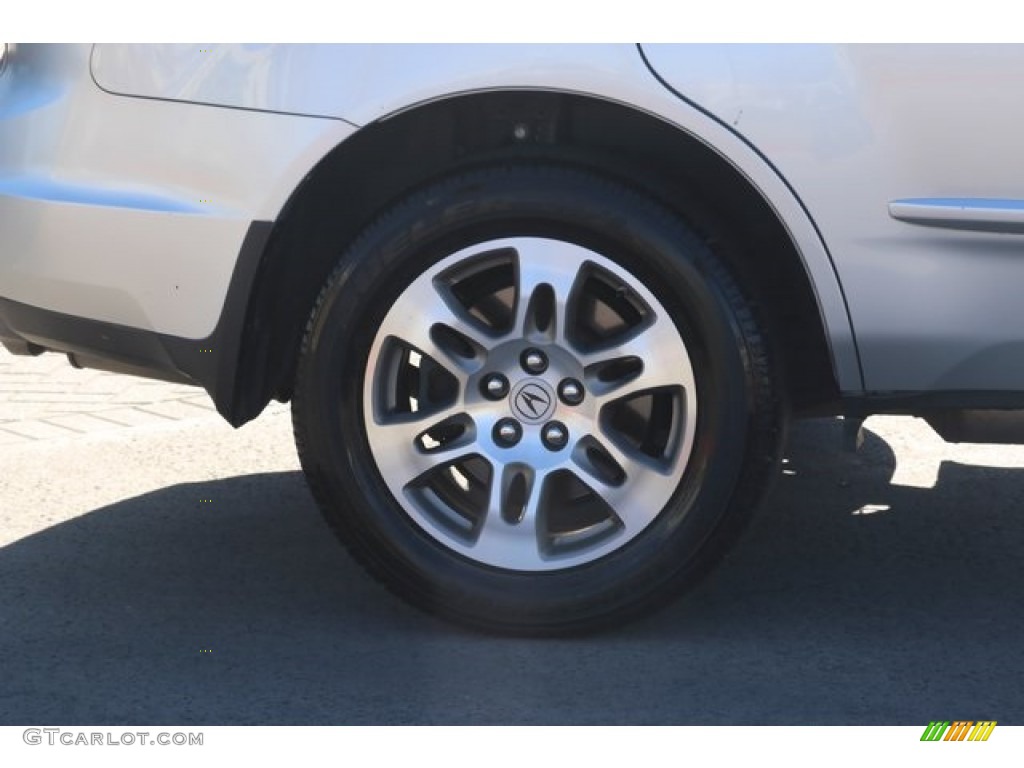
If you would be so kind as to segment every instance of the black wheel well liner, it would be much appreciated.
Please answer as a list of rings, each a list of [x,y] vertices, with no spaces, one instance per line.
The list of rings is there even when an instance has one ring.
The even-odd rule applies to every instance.
[[[839,395],[823,324],[809,278],[787,231],[759,192],[727,161],[701,141],[658,118],[625,105],[591,97],[547,91],[488,91],[455,96],[413,108],[362,128],[323,158],[297,187],[275,223],[245,298],[244,321],[237,339],[223,340],[237,350],[233,375],[217,389],[218,408],[236,427],[259,414],[271,398],[289,399],[301,338],[317,295],[345,246],[383,210],[415,189],[454,172],[495,163],[544,162],[575,166],[613,179],[653,197],[683,217],[730,264],[742,288],[766,318],[778,359],[783,361],[783,382],[791,405],[799,411],[834,409]]]

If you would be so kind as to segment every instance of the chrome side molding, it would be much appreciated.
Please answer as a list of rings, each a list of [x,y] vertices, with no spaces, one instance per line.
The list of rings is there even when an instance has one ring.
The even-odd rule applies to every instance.
[[[1011,199],[957,198],[917,198],[896,200],[889,202],[889,213],[892,218],[913,224],[950,229],[1003,233],[1024,233],[1024,200]]]

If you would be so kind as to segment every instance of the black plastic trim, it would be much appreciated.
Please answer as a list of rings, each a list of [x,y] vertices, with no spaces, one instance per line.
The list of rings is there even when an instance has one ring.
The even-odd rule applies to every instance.
[[[216,329],[208,341],[213,353],[210,357],[194,361],[197,365],[201,362],[215,363],[214,369],[208,372],[209,391],[219,411],[232,426],[238,427],[256,417],[270,400],[269,396],[257,403],[250,400],[246,408],[242,409],[240,395],[244,381],[241,367],[243,332],[245,328],[256,278],[262,267],[274,227],[274,222],[259,220],[251,223],[242,244]]]
[[[196,378],[178,367],[159,334],[125,326],[77,317],[0,298],[0,323],[14,335],[13,344],[27,344],[44,350],[66,353],[73,356],[76,364],[185,383],[200,384]],[[5,347],[10,345],[5,337]]]

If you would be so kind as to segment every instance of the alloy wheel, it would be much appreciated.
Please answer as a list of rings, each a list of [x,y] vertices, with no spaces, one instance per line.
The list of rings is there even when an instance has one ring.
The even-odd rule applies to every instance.
[[[622,548],[655,520],[680,485],[693,447],[698,411],[693,367],[680,331],[654,294],[631,273],[607,257],[576,244],[539,236],[487,241],[449,255],[415,278],[399,295],[374,336],[363,386],[363,418],[372,458],[386,486],[411,520],[438,543],[479,564],[517,571],[548,571],[582,565]]]

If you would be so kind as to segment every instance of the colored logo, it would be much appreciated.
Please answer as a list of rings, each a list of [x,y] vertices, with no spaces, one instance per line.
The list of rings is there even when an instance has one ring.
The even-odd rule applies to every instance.
[[[938,721],[932,721],[926,728],[920,740],[925,741],[987,741],[996,725],[996,721]]]

